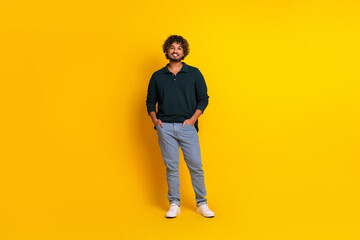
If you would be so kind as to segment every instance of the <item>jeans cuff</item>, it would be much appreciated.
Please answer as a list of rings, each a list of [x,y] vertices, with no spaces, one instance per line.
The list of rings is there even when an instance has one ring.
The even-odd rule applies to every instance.
[[[175,204],[179,206],[180,208],[180,202],[176,201],[173,201],[169,203],[171,204]]]
[[[200,207],[202,205],[207,204],[206,200],[205,202],[201,202],[197,204],[197,207]]]

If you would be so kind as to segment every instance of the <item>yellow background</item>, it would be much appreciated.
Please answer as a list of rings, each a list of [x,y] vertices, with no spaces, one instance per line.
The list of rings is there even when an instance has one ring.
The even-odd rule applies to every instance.
[[[356,1],[287,1],[283,0],[223,1],[15,1],[5,0],[0,3],[1,152],[0,182],[0,239],[198,239],[202,238],[283,240],[304,239],[360,239],[360,192],[359,161],[360,125],[359,66],[360,46],[360,3]],[[206,219],[195,213],[195,197],[185,162],[180,163],[182,213],[174,220],[165,219],[164,215],[168,208],[165,170],[157,140],[157,136],[145,105],[147,86],[152,73],[168,63],[160,47],[170,34],[182,35],[190,42],[190,54],[183,60],[189,65],[199,67],[208,85],[209,105],[199,120],[199,132],[209,207],[216,213],[215,219]]]

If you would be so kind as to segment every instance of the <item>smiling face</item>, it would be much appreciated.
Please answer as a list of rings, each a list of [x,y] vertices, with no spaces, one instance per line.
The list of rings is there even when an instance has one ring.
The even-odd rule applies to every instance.
[[[167,56],[171,61],[175,61],[178,62],[182,60],[184,56],[184,53],[182,45],[175,42],[173,42],[170,46],[167,52]]]

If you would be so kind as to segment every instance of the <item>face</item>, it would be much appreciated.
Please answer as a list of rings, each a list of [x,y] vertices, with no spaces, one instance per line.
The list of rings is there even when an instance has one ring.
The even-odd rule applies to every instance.
[[[181,60],[184,55],[183,49],[181,44],[175,42],[173,43],[172,43],[168,50],[167,54],[168,58],[172,61],[176,61],[177,62],[181,61]]]

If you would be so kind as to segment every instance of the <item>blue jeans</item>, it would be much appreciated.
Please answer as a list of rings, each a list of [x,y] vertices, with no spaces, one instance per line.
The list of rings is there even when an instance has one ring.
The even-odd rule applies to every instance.
[[[198,134],[195,128],[196,127],[186,124],[183,128],[182,123],[168,123],[164,122],[162,128],[159,124],[156,127],[158,135],[158,141],[161,149],[162,155],[166,168],[166,173],[168,188],[168,199],[170,204],[174,203],[180,206],[180,194],[179,190],[180,186],[179,171],[179,146],[181,147],[184,157],[184,159],[190,172],[192,184],[195,194],[196,205],[199,206],[207,203],[206,194],[206,190],[204,180],[204,175],[202,167],[200,148]]]

